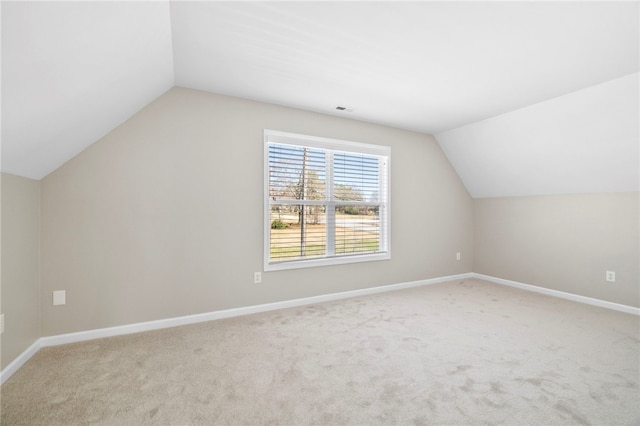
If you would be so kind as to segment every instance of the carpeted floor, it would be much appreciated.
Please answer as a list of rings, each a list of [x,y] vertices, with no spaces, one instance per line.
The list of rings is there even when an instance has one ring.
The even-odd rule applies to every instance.
[[[57,425],[88,424],[342,425],[413,424],[445,425],[474,424],[539,425],[559,424],[640,425],[640,321],[639,317],[476,280],[466,280],[192,325],[42,349],[1,387],[1,424]]]

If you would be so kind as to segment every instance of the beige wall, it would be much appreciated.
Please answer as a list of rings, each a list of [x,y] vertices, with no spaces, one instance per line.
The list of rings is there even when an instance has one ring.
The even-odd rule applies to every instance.
[[[3,368],[36,341],[40,336],[40,313],[39,300],[40,296],[39,223],[40,182],[33,180],[10,175],[2,174],[1,183],[1,223],[2,227],[1,238],[2,249],[1,254],[2,267],[1,271],[2,293],[1,311],[5,314],[5,331],[2,336],[1,356]]]
[[[112,326],[435,277],[473,271],[473,201],[437,144],[431,136],[340,118],[190,90],[174,88],[42,181],[42,336]],[[392,146],[392,170],[392,260],[386,261],[263,273],[263,284],[253,284],[253,272],[263,270],[263,132],[264,128],[325,137]],[[52,290],[67,290],[67,305],[51,307]],[[462,262],[454,259],[457,251],[463,252]]]
[[[6,315],[6,330],[2,338],[2,369],[39,337],[119,325],[461,273],[475,272],[632,306],[639,306],[639,193],[471,199],[434,139],[430,136],[340,118],[189,90],[176,87],[40,182],[2,174],[2,310]],[[262,285],[253,284],[253,272],[262,270],[263,232],[262,228],[263,158],[262,134],[264,128],[392,146],[392,260],[386,261],[264,273]],[[52,290],[67,290],[67,305],[52,307],[51,301]],[[616,271],[617,283],[605,283],[604,270]],[[454,260],[457,251],[462,252],[462,261]]]
[[[630,193],[474,199],[475,216],[474,221],[474,249],[475,255],[474,272],[635,307],[640,307],[639,195],[635,192]],[[605,282],[606,270],[616,271],[616,283]]]

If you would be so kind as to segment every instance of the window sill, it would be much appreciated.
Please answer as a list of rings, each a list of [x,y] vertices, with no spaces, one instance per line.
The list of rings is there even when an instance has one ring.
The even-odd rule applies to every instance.
[[[264,271],[275,271],[306,268],[335,265],[357,263],[375,261],[388,260],[392,257],[389,252],[380,253],[361,255],[343,256],[327,258],[310,259],[293,261],[288,261],[265,263],[264,267]]]

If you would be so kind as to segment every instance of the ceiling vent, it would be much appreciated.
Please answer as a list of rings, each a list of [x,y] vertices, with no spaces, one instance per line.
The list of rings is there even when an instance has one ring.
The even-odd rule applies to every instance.
[[[354,110],[355,109],[348,107],[339,105],[334,108],[339,111],[349,112],[353,112]]]

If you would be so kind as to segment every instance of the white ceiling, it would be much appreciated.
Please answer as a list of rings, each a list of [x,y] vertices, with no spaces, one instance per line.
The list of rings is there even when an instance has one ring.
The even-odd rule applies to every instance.
[[[640,191],[640,116],[638,96],[639,88],[639,73],[631,75],[495,117],[438,134],[437,139],[473,198],[488,197]]]
[[[570,94],[639,72],[638,2],[101,2],[20,2],[2,2],[2,171],[39,180],[173,86],[183,86],[435,134],[473,196],[528,194],[544,191],[548,183],[534,185],[511,174],[492,174],[474,187],[478,173],[503,167],[518,169],[519,147],[558,148],[555,155],[565,155],[583,133],[570,130],[593,118],[602,103],[598,98]],[[549,120],[535,138],[528,133],[508,131],[522,116],[508,113],[534,105],[553,110],[554,98],[567,96],[562,111],[572,110],[572,102],[592,102],[581,106],[583,115],[570,120]],[[637,109],[637,84],[632,95],[613,84],[595,92],[620,106],[624,118]],[[637,152],[628,152],[631,132],[624,129],[625,142],[593,138],[590,156],[602,158],[611,149],[638,157]],[[581,190],[562,185],[562,192],[594,192],[629,186],[620,182],[600,188],[587,182]],[[467,126],[496,116],[495,129],[490,143],[483,139],[483,127]],[[617,126],[629,126],[630,121],[609,113],[603,125],[615,136]],[[478,149],[495,161],[484,167],[472,165]],[[520,190],[504,188],[497,183],[509,178]],[[337,104],[355,109],[351,113],[335,111]],[[572,168],[573,159],[564,157],[557,162]],[[520,170],[529,170],[532,164],[524,164]]]
[[[113,129],[174,85],[169,4],[165,3],[65,2],[8,2],[2,1],[2,171],[36,179],[42,178]]]

